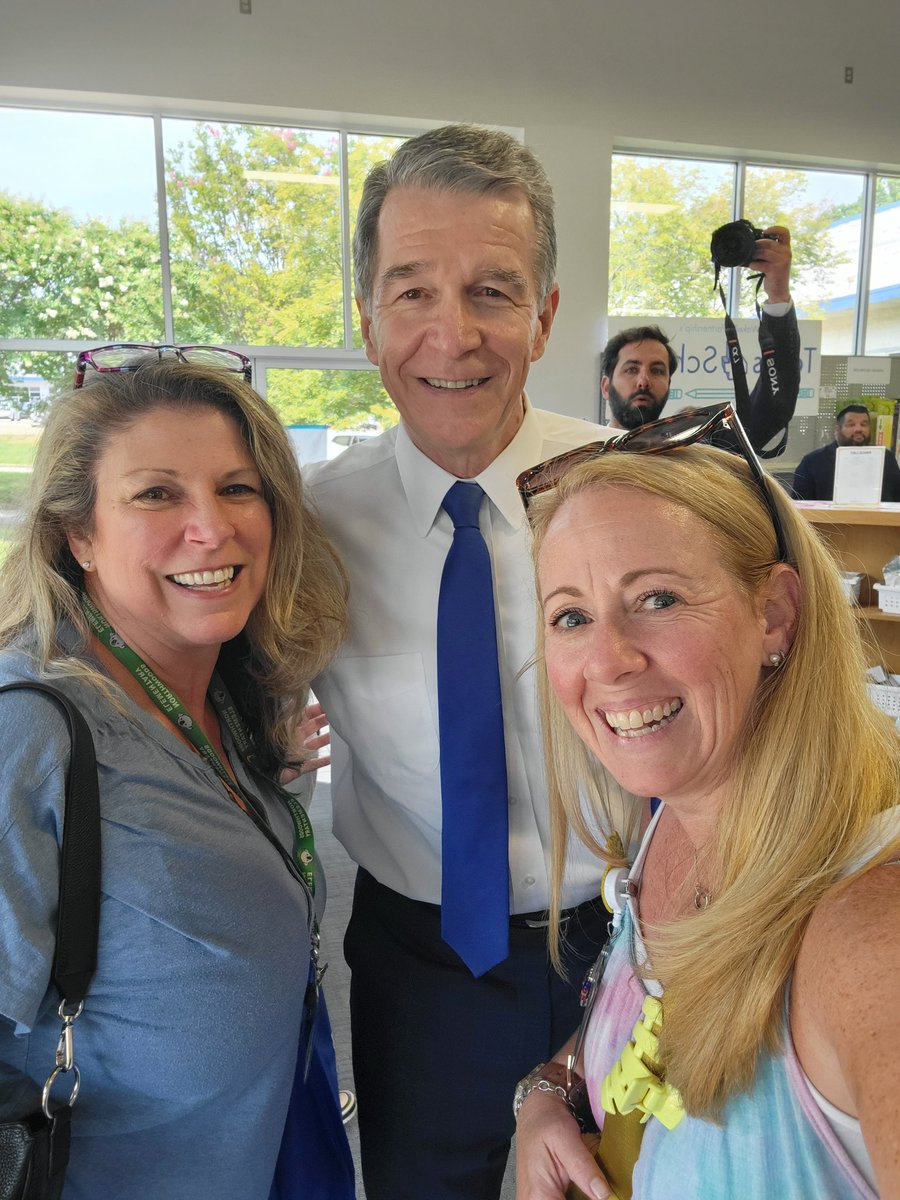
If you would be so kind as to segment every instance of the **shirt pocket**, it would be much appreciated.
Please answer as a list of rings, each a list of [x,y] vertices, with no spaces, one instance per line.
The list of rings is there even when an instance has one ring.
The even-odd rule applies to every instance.
[[[405,653],[388,656],[342,656],[330,666],[324,678],[316,681],[315,690],[338,734],[352,748],[354,776],[365,775],[382,791],[397,798],[407,789],[421,784],[422,777],[434,773],[439,763],[439,746],[436,715],[433,711],[421,653]]]

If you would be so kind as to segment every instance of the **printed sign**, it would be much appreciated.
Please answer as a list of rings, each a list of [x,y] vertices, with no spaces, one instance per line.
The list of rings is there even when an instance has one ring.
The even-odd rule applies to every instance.
[[[891,377],[891,358],[886,356],[850,356],[847,361],[847,384],[880,384],[889,385]]]
[[[884,446],[838,446],[836,454],[836,464],[833,497],[834,503],[853,504],[878,504],[881,498],[883,475],[885,466],[886,450]]]

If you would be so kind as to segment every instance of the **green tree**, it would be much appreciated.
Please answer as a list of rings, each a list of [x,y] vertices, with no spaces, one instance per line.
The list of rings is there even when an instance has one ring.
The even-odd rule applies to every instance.
[[[262,126],[198,124],[191,139],[166,155],[166,180],[176,333],[178,340],[339,348],[344,344],[340,234],[339,135]],[[397,415],[383,391],[377,373],[342,371],[279,371],[269,387],[269,396],[286,423],[354,424],[370,415],[390,425]],[[355,211],[361,183],[370,166],[391,153],[397,139],[351,138],[349,143],[351,208]]]
[[[96,219],[78,221],[65,209],[56,209],[0,191],[0,337],[27,339],[48,338],[106,341],[159,341],[164,333],[158,234],[142,222],[124,220],[113,228]],[[68,384],[71,380],[71,364],[61,356],[20,352],[4,356],[7,375],[35,370],[53,383]]]
[[[336,348],[344,345],[340,218],[340,144],[338,134],[263,126],[202,123],[191,124],[189,139],[172,147],[166,158],[166,194],[175,339],[179,342]],[[159,238],[154,228],[132,220],[111,227],[98,220],[76,220],[69,212],[0,192],[0,336],[12,338],[58,338],[101,342],[162,340],[164,331]],[[283,371],[273,374],[268,394],[286,422],[351,426],[370,417],[389,425],[398,419],[375,371]],[[399,139],[359,135],[348,138],[350,208],[354,214],[369,167],[391,154]],[[17,353],[3,356],[7,375],[34,370],[55,383],[69,384],[72,366],[65,355]],[[357,323],[353,344],[362,345]]]
[[[709,244],[712,231],[731,219],[732,172],[724,171],[714,178],[697,165],[668,160],[621,155],[613,160],[609,312],[618,315],[642,314],[663,317],[721,316],[721,302],[713,287],[714,270],[710,259]],[[778,170],[748,172],[744,209],[756,225],[785,224],[792,230],[793,276],[808,291],[825,284],[828,268],[834,265],[834,254],[824,233],[832,219],[833,207],[801,200],[804,183],[802,171]]]
[[[167,196],[177,339],[207,338],[232,343],[283,344],[293,332],[292,345],[337,345],[340,322],[340,254],[336,149],[314,141],[307,135],[268,127],[197,125],[192,139],[167,157]]]
[[[326,370],[277,370],[269,372],[268,398],[286,425],[323,424],[338,428],[350,428],[371,419],[386,428],[398,422],[398,413],[383,388],[377,371]]]

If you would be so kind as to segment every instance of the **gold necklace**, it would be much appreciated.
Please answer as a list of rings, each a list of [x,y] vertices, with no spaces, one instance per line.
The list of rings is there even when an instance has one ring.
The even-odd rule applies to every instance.
[[[694,859],[689,870],[688,877],[680,886],[682,887],[689,882],[690,874],[694,875],[693,907],[699,911],[706,909],[712,901],[712,894],[709,888],[697,878],[699,863],[699,857],[696,848],[692,847],[690,853],[679,858],[665,872],[665,883],[666,891],[670,892],[673,874],[690,858]]]

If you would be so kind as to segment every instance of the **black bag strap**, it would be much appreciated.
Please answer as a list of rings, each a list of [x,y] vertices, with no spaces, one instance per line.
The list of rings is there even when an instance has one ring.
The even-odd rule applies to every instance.
[[[91,731],[81,713],[63,693],[44,683],[22,681],[0,685],[0,692],[15,690],[37,690],[53,699],[67,718],[71,739],[71,752],[65,790],[65,807],[61,858],[56,943],[50,977],[68,1006],[76,1006],[83,1001],[96,967],[99,922],[101,854],[99,797],[95,754]]]

